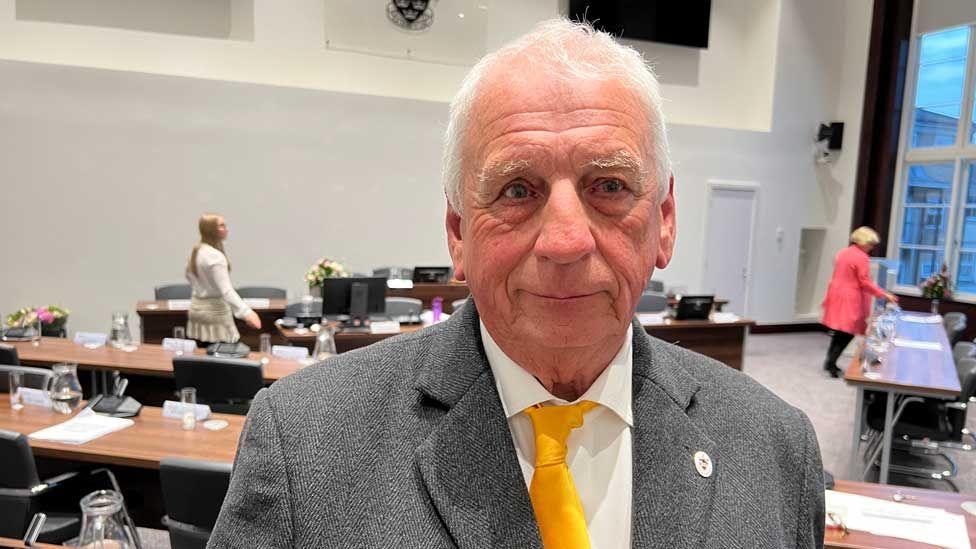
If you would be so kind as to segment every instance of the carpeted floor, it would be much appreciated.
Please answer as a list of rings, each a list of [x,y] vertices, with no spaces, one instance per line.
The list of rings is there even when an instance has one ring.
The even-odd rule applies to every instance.
[[[830,378],[821,368],[830,339],[823,333],[796,333],[794,334],[749,335],[743,371],[768,388],[782,399],[807,413],[816,430],[821,449],[824,467],[838,478],[851,479],[850,451],[856,391],[841,379]],[[960,491],[976,493],[976,452],[948,452],[955,458],[959,468],[956,483]],[[890,482],[944,490],[950,489],[944,482],[893,476]],[[970,429],[976,428],[976,418],[969,416],[968,421]],[[837,364],[842,367],[850,358],[845,356]]]

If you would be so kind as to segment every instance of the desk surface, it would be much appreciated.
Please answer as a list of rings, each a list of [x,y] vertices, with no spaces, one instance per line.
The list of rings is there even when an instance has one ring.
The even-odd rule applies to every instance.
[[[954,493],[923,489],[838,480],[835,487],[837,491],[884,499],[891,501],[891,496],[897,492],[917,498],[903,501],[902,503],[939,508],[965,517],[971,545],[976,548],[976,517],[962,510],[961,504],[966,501],[976,501],[976,494]],[[865,532],[851,531],[845,536],[836,530],[828,529],[825,536],[825,548],[866,549],[872,548],[885,549],[919,549],[933,546],[896,538],[875,535]]]
[[[29,342],[18,342],[12,343],[17,349],[20,361],[25,365],[49,366],[60,362],[77,363],[81,369],[108,370],[117,370],[122,373],[161,377],[173,377],[172,361],[174,352],[163,350],[162,345],[150,344],[142,344],[133,352],[126,352],[107,345],[94,349],[88,349],[67,339],[44,337],[39,346],[35,347]],[[268,363],[263,365],[264,378],[268,384],[303,368],[297,361],[271,357]],[[262,355],[252,352],[249,358],[260,361]],[[204,355],[204,349],[197,349],[195,354]]]
[[[199,421],[194,431],[183,431],[180,419],[163,418],[161,408],[145,406],[131,427],[107,435],[85,444],[75,445],[29,439],[35,455],[59,459],[152,469],[158,469],[161,458],[169,456],[224,462],[233,462],[244,423],[245,416],[213,414],[213,418],[226,420],[229,426],[219,431],[206,430]],[[41,407],[25,405],[23,409],[15,411],[10,408],[9,399],[3,397],[0,401],[0,429],[28,434],[64,421],[72,417]]]
[[[921,323],[899,320],[896,327],[896,337],[918,341],[939,342],[943,348],[937,351],[902,347],[892,345],[884,357],[882,362],[871,367],[869,372],[863,371],[860,348],[846,370],[844,379],[849,383],[867,388],[946,398],[957,398],[961,389],[950,346],[942,323]]]

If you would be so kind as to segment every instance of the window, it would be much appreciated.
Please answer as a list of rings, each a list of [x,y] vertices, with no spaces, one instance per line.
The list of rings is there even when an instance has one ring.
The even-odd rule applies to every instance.
[[[893,204],[893,223],[889,243],[889,255],[896,255],[900,261],[897,283],[900,291],[915,292],[919,283],[946,264],[951,268],[958,298],[976,301],[976,104],[973,51],[976,40],[976,29],[971,25],[941,30],[916,36],[913,45],[916,62],[909,76],[913,86],[906,94],[906,111],[911,112],[904,122],[902,145],[900,152],[896,199]]]

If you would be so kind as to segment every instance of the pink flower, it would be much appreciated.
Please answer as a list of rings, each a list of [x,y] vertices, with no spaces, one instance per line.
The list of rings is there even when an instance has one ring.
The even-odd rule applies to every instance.
[[[36,312],[39,319],[45,324],[49,324],[53,322],[55,318],[53,314],[45,308],[39,308]]]

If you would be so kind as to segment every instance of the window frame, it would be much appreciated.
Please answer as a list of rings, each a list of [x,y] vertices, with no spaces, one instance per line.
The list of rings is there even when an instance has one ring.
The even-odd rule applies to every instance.
[[[900,260],[901,238],[905,217],[905,193],[908,183],[909,167],[919,164],[952,163],[953,169],[950,199],[943,251],[943,262],[948,265],[955,289],[958,281],[957,271],[960,260],[960,248],[965,216],[967,174],[963,172],[968,164],[976,168],[976,144],[969,142],[970,131],[976,130],[976,124],[973,120],[974,102],[976,98],[976,21],[931,30],[924,33],[917,31],[915,27],[917,17],[913,16],[912,30],[906,72],[895,176],[891,214],[887,244],[887,257]],[[936,33],[968,26],[969,32],[960,115],[960,122],[957,126],[955,142],[951,146],[933,147],[912,147],[912,132],[914,124],[917,81],[920,68],[921,39],[923,35]],[[916,286],[901,285],[896,282],[891,291],[901,294],[921,296],[921,290]],[[952,300],[976,304],[976,293],[966,293],[955,291]],[[915,249],[928,248],[922,245],[908,245]]]

